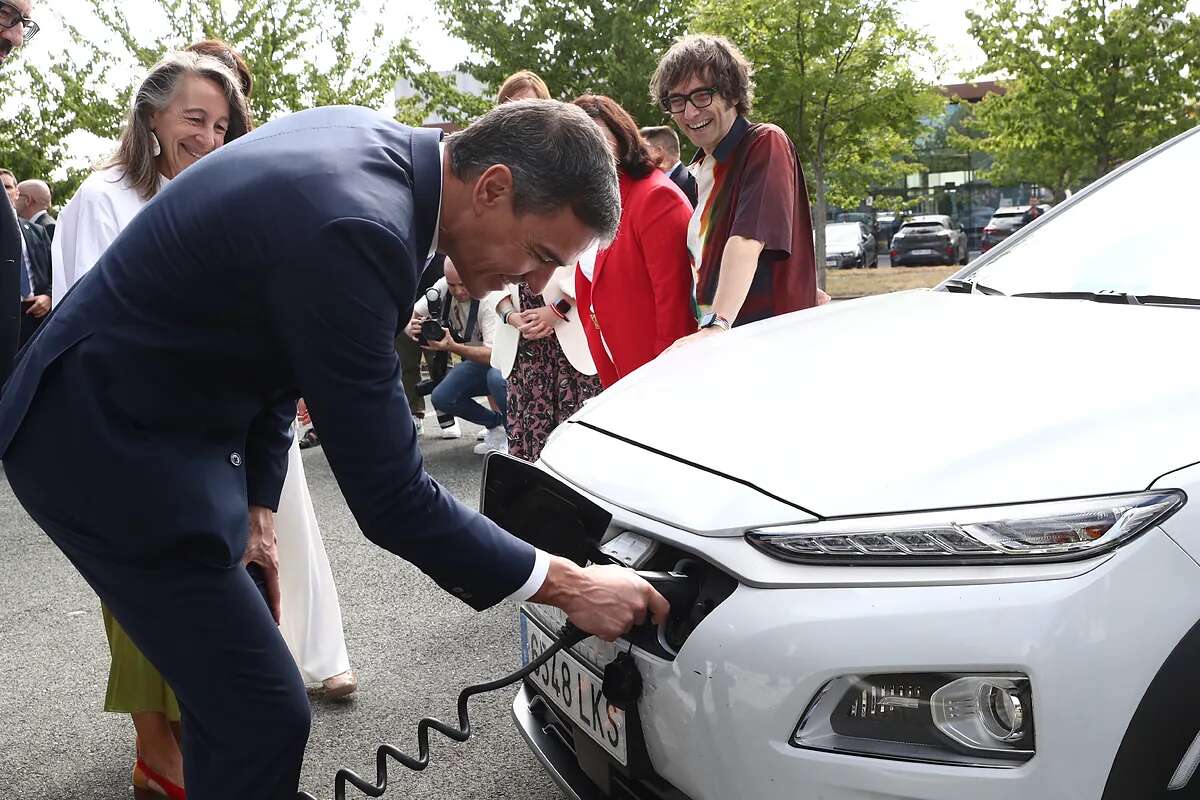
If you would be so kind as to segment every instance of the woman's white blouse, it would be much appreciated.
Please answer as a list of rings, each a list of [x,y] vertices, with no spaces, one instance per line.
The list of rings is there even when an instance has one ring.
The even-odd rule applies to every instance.
[[[141,198],[137,191],[125,182],[123,167],[110,167],[95,172],[86,179],[60,214],[52,247],[52,264],[53,302],[55,307],[77,281],[96,264],[102,254],[147,202]],[[160,178],[160,187],[166,183],[166,178]]]

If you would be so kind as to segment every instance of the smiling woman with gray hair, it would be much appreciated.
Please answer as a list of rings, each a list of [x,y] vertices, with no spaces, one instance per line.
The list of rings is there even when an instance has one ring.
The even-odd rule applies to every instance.
[[[247,132],[250,118],[238,78],[218,59],[190,52],[170,53],[153,68],[138,89],[115,155],[85,181],[61,214],[53,247],[53,291],[57,306],[72,286],[94,265],[116,237],[167,182],[208,153]],[[131,715],[137,735],[136,759],[132,777],[135,788],[173,798],[184,798],[182,760],[178,743],[180,712],[174,693],[105,606],[101,606],[112,659],[104,710]]]
[[[237,77],[219,60],[195,53],[179,52],[169,54],[153,67],[138,89],[115,154],[83,183],[61,214],[53,247],[53,294],[56,307],[76,281],[93,266],[110,243],[146,203],[154,197],[165,183],[210,151],[247,133],[250,115]]]

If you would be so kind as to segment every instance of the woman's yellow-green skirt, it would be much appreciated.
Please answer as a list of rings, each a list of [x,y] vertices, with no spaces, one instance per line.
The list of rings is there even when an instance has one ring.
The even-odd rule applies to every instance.
[[[111,656],[111,663],[105,703],[105,711],[123,713],[156,712],[165,714],[170,722],[180,721],[180,713],[176,697],[161,675],[130,639],[106,606],[101,605]]]

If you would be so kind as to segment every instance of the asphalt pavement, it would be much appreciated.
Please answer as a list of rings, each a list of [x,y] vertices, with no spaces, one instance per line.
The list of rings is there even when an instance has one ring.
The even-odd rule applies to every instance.
[[[300,786],[321,798],[332,798],[333,773],[342,765],[373,777],[376,745],[385,741],[416,753],[416,724],[427,713],[453,722],[459,688],[512,671],[519,660],[515,605],[507,604],[479,614],[444,592],[415,568],[369,542],[361,535],[342,497],[321,448],[304,451],[305,470],[341,600],[350,658],[360,680],[359,691],[345,701],[330,702],[313,695],[313,725]],[[5,481],[0,481],[0,795],[4,800],[108,800],[134,797],[129,778],[134,755],[133,729],[127,717],[102,713],[108,656],[98,601],[87,585],[21,509]],[[423,773],[413,773],[392,762],[386,799],[465,798],[556,800],[562,795],[526,748],[510,719],[511,689],[472,699],[473,737],[462,745],[433,734],[431,764]],[[472,453],[474,426],[464,425],[463,440],[423,440],[427,469],[462,501],[477,505],[482,459]]]

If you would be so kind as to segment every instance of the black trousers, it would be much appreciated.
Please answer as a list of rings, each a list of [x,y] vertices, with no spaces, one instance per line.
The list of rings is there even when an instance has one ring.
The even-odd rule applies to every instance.
[[[20,331],[19,335],[18,348],[23,347],[38,329],[45,318],[46,317],[35,318],[25,313],[23,308],[20,323]]]
[[[85,435],[69,417],[52,409],[58,391],[39,398],[5,456],[5,469],[12,489],[27,511],[64,553],[175,692],[181,708],[186,789],[190,800],[295,800],[310,723],[310,709],[303,682],[279,632],[251,577],[239,562],[217,565],[198,563],[159,549],[151,560],[136,557],[138,537],[162,540],[151,519],[145,520],[145,531],[105,531],[102,519],[92,530],[73,529],[56,522],[56,502],[49,502],[46,488],[55,482],[53,462],[71,455],[38,445],[54,424],[60,436]]]

